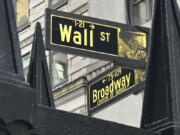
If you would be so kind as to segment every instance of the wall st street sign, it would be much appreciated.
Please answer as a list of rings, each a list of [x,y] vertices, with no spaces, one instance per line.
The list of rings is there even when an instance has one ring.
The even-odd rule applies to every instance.
[[[98,19],[77,15],[70,13],[66,13],[61,11],[57,11],[50,9],[46,9],[46,49],[53,49],[58,50],[69,53],[86,56],[96,58],[108,60],[113,61],[124,66],[144,69],[145,67],[147,56],[147,46],[148,40],[147,42],[148,37],[149,29],[140,27],[136,27],[117,23]]]
[[[141,70],[128,68],[124,67],[116,67],[107,71],[102,75],[98,76],[89,82],[88,83],[88,107],[89,113],[90,115],[95,112],[113,102],[114,101],[118,100],[132,93],[135,93],[143,89],[144,89],[145,74],[145,70]]]

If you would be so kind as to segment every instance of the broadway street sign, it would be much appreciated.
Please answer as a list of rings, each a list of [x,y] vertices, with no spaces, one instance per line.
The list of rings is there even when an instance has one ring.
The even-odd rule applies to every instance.
[[[98,76],[89,82],[88,83],[88,105],[89,115],[90,115],[95,112],[111,103],[116,100],[118,100],[132,93],[136,93],[141,90],[144,89],[145,71],[146,70],[129,69],[131,68],[121,67],[117,67],[107,71],[102,75]]]
[[[140,68],[144,69],[146,64],[147,56],[147,45],[148,41],[147,40],[149,36],[149,29],[140,27],[136,27],[103,20],[93,18],[89,17],[85,17],[80,15],[76,15],[71,13],[66,13],[61,11],[57,11],[50,9],[46,9],[46,49],[53,49],[73,54],[91,57],[94,58],[108,60],[113,61],[123,66],[135,68]]]

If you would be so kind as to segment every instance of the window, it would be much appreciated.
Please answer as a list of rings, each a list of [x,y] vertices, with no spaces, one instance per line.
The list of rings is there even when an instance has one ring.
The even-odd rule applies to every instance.
[[[152,13],[152,1],[154,0],[127,0],[127,19],[129,24],[137,25],[141,25],[145,23],[151,19]]]
[[[180,0],[177,0],[177,3],[180,10]]]
[[[67,3],[68,0],[49,0],[49,7],[53,8],[57,8]]]
[[[16,16],[17,27],[19,28],[20,27],[26,26],[24,25],[28,24],[29,18],[29,0],[14,0],[14,4]]]
[[[63,83],[67,81],[67,58],[66,54],[65,54],[58,52],[51,52],[51,75],[52,85],[53,87]]]
[[[30,53],[25,54],[22,58],[23,62],[23,66],[25,79],[27,82],[27,77],[29,64],[30,60]]]

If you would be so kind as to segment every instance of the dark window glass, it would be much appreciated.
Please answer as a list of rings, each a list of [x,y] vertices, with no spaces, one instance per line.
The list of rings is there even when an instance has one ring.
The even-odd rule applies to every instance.
[[[127,20],[129,21],[126,21],[130,24],[139,25],[141,25],[145,23],[151,19],[152,13],[152,0],[127,0],[127,15],[128,13]]]
[[[134,24],[140,25],[141,24],[145,23],[148,19],[147,5],[145,0],[143,1],[142,1],[138,3],[133,5],[133,14]]]

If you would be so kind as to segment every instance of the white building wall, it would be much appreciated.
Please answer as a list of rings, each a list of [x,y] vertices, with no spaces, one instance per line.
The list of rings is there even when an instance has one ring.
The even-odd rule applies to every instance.
[[[93,113],[93,117],[99,118],[102,119],[119,123],[135,127],[140,127],[141,116],[142,112],[143,94],[141,93],[142,94],[135,95],[131,95],[117,102],[110,105],[98,112],[94,114]]]
[[[96,113],[92,114],[92,116],[98,118],[106,120],[113,121],[119,123],[137,127],[141,126],[140,125],[141,116],[142,110],[142,106],[143,100],[142,93],[141,93],[137,95],[132,95],[124,98],[124,99],[118,101],[104,108],[100,111]],[[109,0],[90,0],[89,3],[89,15],[95,17],[112,21],[115,21],[121,23],[126,23],[126,6],[125,4],[126,0],[113,0],[113,2]],[[143,26],[149,27],[151,26],[151,22],[149,21],[150,22],[146,22]]]
[[[57,106],[57,109],[68,111],[73,112],[75,110],[77,110],[75,109],[85,105],[85,103],[84,103],[86,100],[86,95],[79,96],[78,94],[78,97],[74,99],[72,99],[68,102],[65,102],[64,104]]]
[[[126,15],[125,4],[125,0],[112,0],[114,1],[110,0],[89,0],[89,16],[90,16],[102,19],[113,21],[117,22],[126,23]]]
[[[38,20],[41,24],[43,32],[43,36],[44,34],[44,10],[47,6],[48,8],[48,1],[46,0],[30,0],[29,7],[29,15],[30,13],[29,20],[29,25],[28,25],[22,29],[20,30],[19,31],[19,38],[21,47],[21,51],[22,55],[23,55],[30,51],[32,46],[33,36],[35,29],[35,25]]]

